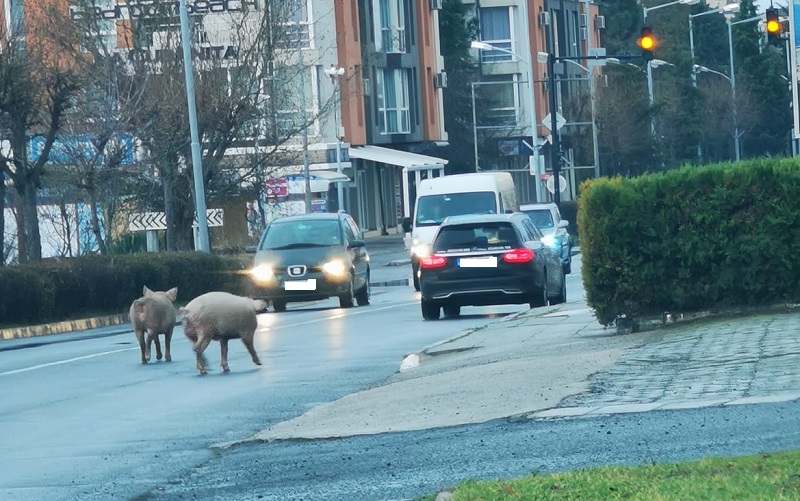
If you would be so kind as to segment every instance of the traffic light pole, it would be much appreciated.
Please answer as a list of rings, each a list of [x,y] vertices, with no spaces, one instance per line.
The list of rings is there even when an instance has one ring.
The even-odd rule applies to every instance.
[[[561,156],[561,148],[559,135],[557,129],[557,91],[555,73],[555,63],[562,61],[583,61],[613,59],[620,60],[642,59],[642,56],[603,56],[599,55],[589,56],[556,56],[551,53],[547,53],[549,99],[549,103],[551,119],[550,129],[552,138],[551,149],[551,159],[554,182],[554,202],[559,208],[561,203],[560,188]]]

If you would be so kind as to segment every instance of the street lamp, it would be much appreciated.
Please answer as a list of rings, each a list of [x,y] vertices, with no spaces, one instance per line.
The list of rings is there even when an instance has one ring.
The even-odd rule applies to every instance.
[[[647,24],[648,12],[659,9],[675,5],[695,5],[699,4],[701,0],[676,0],[671,2],[651,7],[642,6],[643,12],[643,20],[645,27]],[[648,65],[647,70],[648,90],[649,88],[650,104],[651,108],[654,106],[652,90],[653,83],[652,82],[652,66]],[[651,118],[651,134],[655,135],[655,117],[654,114]]]
[[[693,65],[691,76],[692,76],[693,86],[697,88],[697,77],[695,59],[693,28],[693,18],[714,14],[721,13],[727,17],[739,12],[740,8],[738,1],[737,3],[730,3],[721,8],[719,8],[696,14],[690,14],[688,18],[691,61]],[[701,163],[702,159],[702,152],[701,143],[698,141],[697,151],[698,163]]]
[[[658,59],[654,59],[648,62],[647,71],[648,75],[652,68],[656,68],[662,66],[675,66],[675,65],[666,61]],[[654,101],[654,97],[653,82],[651,78],[648,78],[647,82],[648,86],[648,96],[649,102],[652,108]],[[607,58],[606,61],[614,64],[631,66],[636,68],[640,71],[643,71],[639,66],[632,63],[623,63],[617,58]],[[653,123],[651,119],[651,124]]]
[[[192,161],[195,192],[195,208],[198,227],[197,246],[201,252],[210,252],[209,234],[206,211],[206,205],[201,152],[199,141],[193,73],[193,66],[191,56],[188,13],[186,4],[186,0],[180,0],[179,8],[180,12],[181,37],[183,54],[186,91],[190,126]]]
[[[561,201],[560,192],[560,165],[561,161],[560,142],[560,136],[557,130],[557,86],[555,76],[555,65],[556,57],[554,54],[546,52],[538,52],[537,59],[540,63],[546,63],[548,68],[549,106],[550,110],[551,122],[550,128],[551,132],[551,160],[554,183],[553,201],[559,206]]]
[[[594,77],[592,71],[587,67],[582,65],[576,61],[570,60],[564,60],[575,65],[587,72],[589,86],[591,109],[591,119],[593,148],[593,154],[595,173],[595,177],[599,179],[599,155],[598,134],[595,117],[596,113],[596,103]]]
[[[761,16],[755,16],[750,18],[733,22],[731,16],[727,18],[729,48],[730,70],[730,79],[732,91],[735,130],[734,133],[734,141],[735,157],[736,161],[739,161],[741,156],[739,138],[740,138],[738,126],[738,108],[736,100],[735,79],[734,56],[732,34],[732,26],[738,24],[761,21]]]
[[[530,95],[531,113],[530,111],[531,125],[531,145],[534,168],[532,169],[535,173],[536,178],[535,182],[537,201],[542,201],[543,197],[541,192],[540,173],[540,158],[539,147],[537,143],[537,122],[535,100],[535,92],[533,70],[531,61],[510,50],[498,47],[488,43],[480,41],[471,41],[471,49],[498,51],[512,55],[527,65]],[[477,142],[475,147],[477,148]]]
[[[342,174],[341,155],[341,138],[338,112],[340,105],[340,92],[339,77],[344,76],[345,70],[332,64],[330,68],[324,70],[325,74],[330,77],[335,89],[334,119],[336,131],[337,145],[336,149],[337,171],[340,175]],[[337,193],[339,210],[343,209],[344,203],[343,192],[344,190],[342,181],[337,181]]]

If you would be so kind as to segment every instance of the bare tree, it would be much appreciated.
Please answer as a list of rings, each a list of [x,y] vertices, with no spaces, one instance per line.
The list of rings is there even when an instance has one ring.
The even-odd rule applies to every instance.
[[[65,114],[71,105],[71,99],[78,87],[74,73],[71,33],[66,24],[58,0],[40,0],[35,6],[48,14],[26,16],[25,36],[3,37],[0,48],[0,131],[9,139],[10,151],[0,152],[3,159],[0,165],[11,180],[22,204],[22,210],[17,212],[19,260],[40,260],[42,256],[37,203],[37,195],[46,171],[47,160]],[[32,150],[37,152],[32,158],[29,151],[29,136],[33,136]]]

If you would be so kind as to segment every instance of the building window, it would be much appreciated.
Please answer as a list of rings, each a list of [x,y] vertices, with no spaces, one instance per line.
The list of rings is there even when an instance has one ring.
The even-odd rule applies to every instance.
[[[519,108],[519,99],[515,75],[497,75],[493,76],[484,76],[479,87],[481,101],[486,104],[486,116],[481,122],[488,126],[499,127],[516,127],[519,122],[518,112]]]
[[[376,69],[376,97],[378,117],[378,126],[382,134],[407,134],[411,133],[410,126],[409,69]]]
[[[376,32],[376,48],[378,52],[393,53],[402,53],[406,52],[406,40],[405,11],[404,0],[373,0],[373,11],[377,14],[378,18],[374,24]]]
[[[493,7],[491,8],[480,8],[480,31],[481,41],[488,43],[496,47],[504,49],[508,51],[512,51],[512,37],[510,7]],[[481,51],[481,62],[488,63],[506,61],[511,61],[514,57],[507,52],[497,51]]]
[[[300,70],[295,66],[287,66],[285,67],[275,67],[272,78],[270,78],[269,106],[272,112],[272,128],[278,140],[286,139],[302,132],[305,124],[310,124],[309,134],[315,134],[317,124],[315,120],[318,112],[317,102],[318,104],[317,66],[305,66],[304,77],[305,90],[300,84]],[[302,110],[303,99],[305,99],[305,122]]]
[[[274,15],[279,27],[274,35],[273,42],[277,47],[286,48],[297,48],[299,42],[303,48],[311,48],[311,9],[310,0],[271,0],[271,8],[270,12]]]

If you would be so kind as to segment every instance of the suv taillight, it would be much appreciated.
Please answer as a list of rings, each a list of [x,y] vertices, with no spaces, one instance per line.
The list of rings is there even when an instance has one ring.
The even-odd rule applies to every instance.
[[[503,255],[503,260],[508,263],[513,264],[527,263],[532,261],[535,256],[534,252],[529,249],[525,248],[517,249],[508,252]]]
[[[448,260],[444,257],[435,255],[431,255],[423,258],[420,261],[420,267],[424,269],[432,269],[441,268],[445,266]]]

